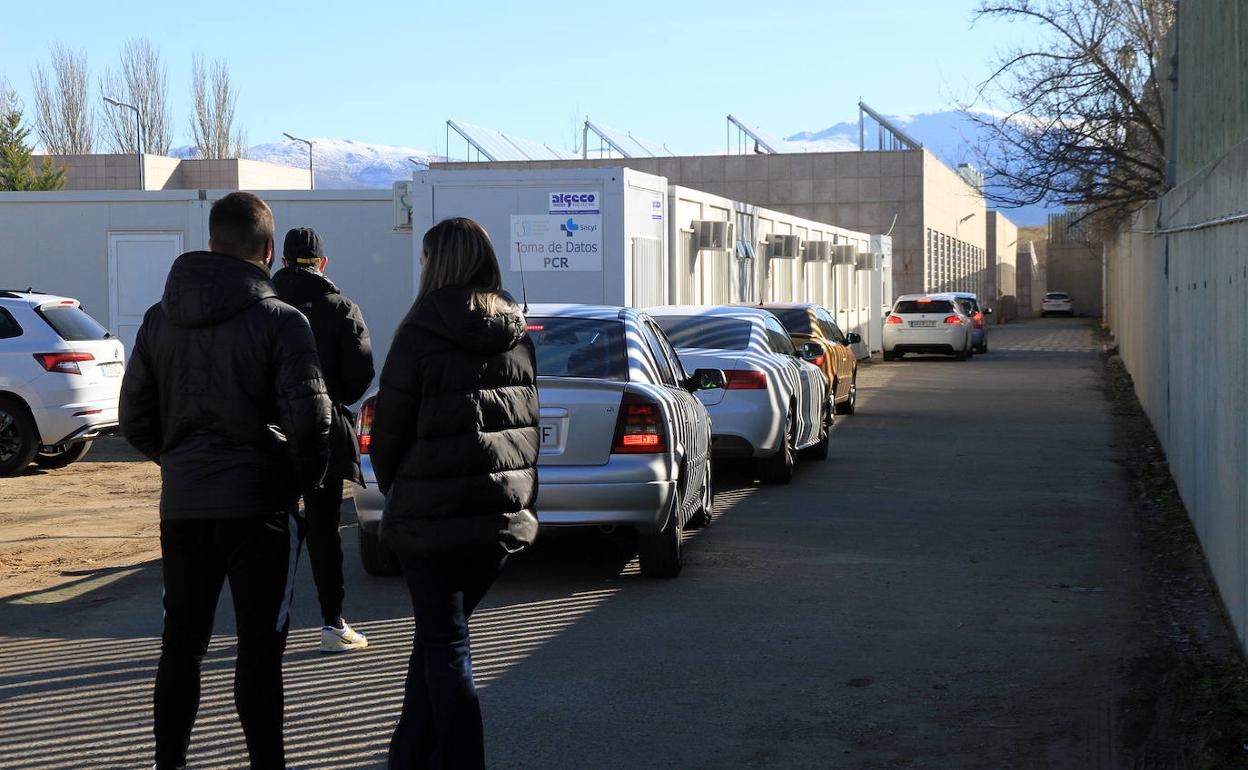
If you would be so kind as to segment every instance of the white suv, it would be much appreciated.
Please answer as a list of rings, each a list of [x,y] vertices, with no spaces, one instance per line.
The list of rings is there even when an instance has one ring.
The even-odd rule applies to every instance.
[[[32,461],[49,468],[63,467],[85,455],[95,437],[115,429],[118,423],[118,403],[124,364],[124,345],[80,307],[78,300],[28,291],[0,290],[0,477],[23,472]]]

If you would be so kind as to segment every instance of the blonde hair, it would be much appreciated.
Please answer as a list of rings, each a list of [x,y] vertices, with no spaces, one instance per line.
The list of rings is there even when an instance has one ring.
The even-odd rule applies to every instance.
[[[425,233],[422,245],[425,257],[417,299],[417,304],[435,290],[449,286],[457,286],[475,289],[470,299],[470,307],[482,309],[488,316],[497,314],[502,303],[500,266],[488,234],[480,224],[468,218],[454,217],[439,222]]]

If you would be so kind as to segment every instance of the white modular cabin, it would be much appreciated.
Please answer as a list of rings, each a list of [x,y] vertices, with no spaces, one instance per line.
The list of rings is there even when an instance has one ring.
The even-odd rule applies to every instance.
[[[884,259],[867,256],[878,253],[880,243],[888,242],[891,263],[891,239],[850,230],[759,207],[682,186],[669,187],[669,241],[672,245],[670,292],[677,304],[717,304],[773,302],[814,302],[831,310],[844,331],[856,331],[864,337],[859,354],[880,350]]]
[[[579,169],[437,169],[415,173],[412,184],[413,276],[417,286],[420,278],[421,235],[437,222],[459,215],[480,223],[491,237],[501,266],[504,286],[518,301],[526,297],[529,303],[581,303],[641,307],[670,303],[667,215],[667,179],[619,167]]]
[[[160,301],[170,266],[182,252],[208,249],[208,216],[212,204],[230,190],[175,190],[167,191],[100,191],[0,192],[0,289],[33,289],[80,299],[85,310],[122,340],[128,355],[146,309]],[[321,236],[330,260],[326,275],[361,307],[371,332],[378,371],[390,344],[392,334],[412,303],[411,233],[396,227],[391,190],[311,191],[255,191],[272,208],[275,221],[275,267],[280,267],[282,240],[291,227],[314,227]]]

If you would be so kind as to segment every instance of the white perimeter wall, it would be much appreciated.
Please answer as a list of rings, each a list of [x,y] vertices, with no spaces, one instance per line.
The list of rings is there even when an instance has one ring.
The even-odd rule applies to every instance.
[[[1107,250],[1106,315],[1142,404],[1166,450],[1170,467],[1242,644],[1248,644],[1248,338],[1248,222],[1216,224],[1216,219],[1248,210],[1248,147],[1242,144],[1223,159],[1169,193],[1161,203],[1161,217],[1154,206],[1143,210],[1129,229]],[[1196,229],[1164,235],[1155,231],[1187,226]]]

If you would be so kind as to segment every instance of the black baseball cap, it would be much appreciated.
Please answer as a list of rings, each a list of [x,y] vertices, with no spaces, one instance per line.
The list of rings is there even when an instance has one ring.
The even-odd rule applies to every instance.
[[[309,264],[307,265],[318,264],[325,257],[321,238],[313,228],[292,228],[285,236],[283,247],[283,260],[288,263]]]

